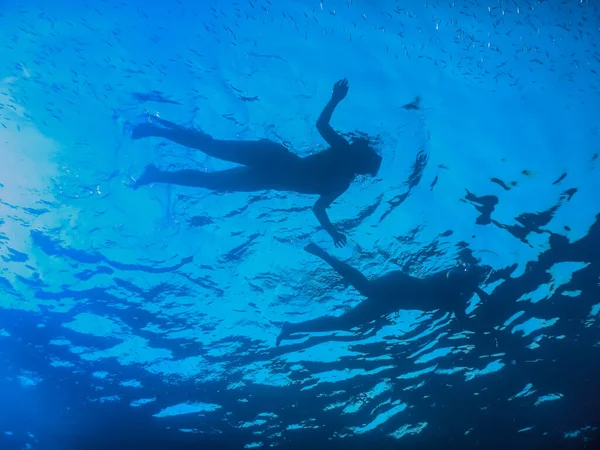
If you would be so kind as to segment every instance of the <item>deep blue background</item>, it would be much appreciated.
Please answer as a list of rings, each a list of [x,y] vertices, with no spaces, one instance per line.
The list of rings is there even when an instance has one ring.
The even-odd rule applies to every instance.
[[[593,1],[535,2],[268,1],[0,3],[0,449],[263,447],[306,448],[421,447],[591,446],[599,425],[598,350],[600,209],[598,171],[600,99],[599,8]],[[359,180],[330,210],[331,219],[350,237],[347,248],[335,250],[311,213],[311,197],[274,193],[216,195],[207,191],[158,185],[134,191],[126,187],[148,162],[168,168],[223,169],[226,164],[159,140],[130,141],[122,125],[146,112],[226,138],[267,138],[286,143],[302,155],[325,147],[314,125],[335,81],[345,76],[350,80],[350,93],[333,117],[332,126],[343,131],[361,130],[381,139],[384,162],[377,180]],[[400,268],[417,277],[451,266],[465,250],[497,271],[485,289],[491,300],[473,299],[469,312],[482,326],[500,331],[500,339],[481,339],[457,329],[451,317],[439,312],[403,311],[377,334],[334,333],[273,346],[282,323],[341,313],[362,299],[331,270],[300,250],[311,239],[371,277]],[[422,111],[402,109],[418,95],[422,100]]]

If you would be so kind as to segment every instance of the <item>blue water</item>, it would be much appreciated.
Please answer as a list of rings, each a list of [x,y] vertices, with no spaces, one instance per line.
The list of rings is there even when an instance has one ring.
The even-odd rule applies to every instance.
[[[75,2],[2,2],[0,15],[0,449],[167,448],[437,448],[448,445],[463,448],[576,448],[592,444],[599,427],[600,202],[599,198],[600,11],[597,1],[327,1]],[[348,237],[348,246],[336,249],[311,212],[315,197],[275,192],[217,194],[201,189],[154,185],[135,191],[127,187],[149,162],[171,169],[220,170],[230,165],[160,139],[131,141],[122,125],[146,113],[205,130],[220,139],[269,139],[286,144],[302,155],[326,148],[314,125],[335,81],[348,77],[351,90],[331,120],[335,129],[366,132],[381,139],[383,162],[378,178],[360,178],[328,211],[332,220]],[[282,324],[342,313],[363,299],[324,263],[301,250],[311,240],[372,278],[399,268],[416,277],[452,267],[465,248],[500,275],[484,287],[491,300],[472,299],[468,314],[485,328],[498,331],[498,341],[486,342],[454,327],[451,315],[434,311],[400,311],[378,332],[315,333],[274,347]],[[422,110],[403,109],[418,95]]]

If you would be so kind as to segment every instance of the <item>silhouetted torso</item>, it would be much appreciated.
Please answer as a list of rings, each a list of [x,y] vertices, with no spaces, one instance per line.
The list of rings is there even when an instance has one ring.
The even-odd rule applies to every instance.
[[[270,172],[269,177],[273,183],[272,189],[292,190],[301,193],[310,194],[325,195],[344,192],[353,180],[355,176],[348,163],[349,156],[341,150],[329,148],[323,151],[302,158],[295,156],[294,160],[290,159],[290,164],[285,164]]]
[[[401,271],[391,271],[372,281],[376,294],[372,300],[378,309],[394,311],[399,309],[427,311],[437,309],[452,310],[458,302],[461,302],[460,293],[456,291],[446,279],[446,271],[436,273],[423,278],[412,277]]]

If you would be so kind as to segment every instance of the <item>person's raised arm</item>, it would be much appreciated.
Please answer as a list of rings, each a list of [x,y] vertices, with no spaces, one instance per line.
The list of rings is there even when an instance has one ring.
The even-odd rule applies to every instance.
[[[341,261],[330,255],[324,250],[312,242],[305,247],[305,251],[318,257],[331,266],[345,281],[351,285],[362,295],[366,297],[372,297],[376,295],[374,287],[371,281],[366,278],[360,271]]]
[[[330,122],[333,113],[337,105],[344,99],[348,92],[348,81],[344,79],[335,83],[330,101],[326,105],[317,121],[317,128],[320,134],[327,143],[333,148],[342,148],[349,146],[348,142],[331,127]]]
[[[338,198],[346,189],[327,195],[321,195],[313,207],[313,211],[317,219],[321,225],[330,235],[333,239],[336,247],[343,247],[346,243],[346,237],[335,229],[328,216],[326,210],[336,198]]]

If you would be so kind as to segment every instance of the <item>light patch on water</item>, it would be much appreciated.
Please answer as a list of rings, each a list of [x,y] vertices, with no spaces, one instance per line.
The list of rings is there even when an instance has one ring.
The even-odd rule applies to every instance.
[[[440,339],[448,335],[448,333],[444,332],[442,332],[432,340],[415,352],[409,356],[409,358],[413,358],[433,348],[438,344]],[[406,340],[407,343],[410,340]]]
[[[343,414],[352,414],[357,413],[360,409],[365,404],[364,401],[356,401],[358,402],[351,403],[346,406],[343,411]]]
[[[386,361],[394,359],[389,355],[385,354],[387,355],[376,356],[378,357],[373,357],[359,358],[362,359],[364,361],[370,362],[375,361]],[[386,341],[389,342],[391,341]]]
[[[425,386],[425,382],[423,381],[422,381],[415,385],[411,385],[404,388],[403,387],[403,391],[410,391],[418,389]]]
[[[0,297],[0,308],[5,309],[14,309],[22,311],[39,313],[40,309],[39,305],[33,301],[25,301],[13,295],[4,295]],[[48,307],[52,308],[53,304]]]
[[[100,337],[115,337],[124,338],[126,326],[110,318],[89,313],[82,313],[75,316],[73,321],[61,325],[64,327],[79,333]]]
[[[431,366],[427,368],[417,371],[404,374],[401,375],[396,378],[398,379],[407,379],[416,378],[422,375],[432,372],[437,368],[437,363],[435,366]]]
[[[245,422],[239,425],[238,427],[241,428],[246,428],[263,425],[267,423],[267,421],[262,419],[258,419],[251,422]]]
[[[451,369],[440,369],[436,370],[435,374],[446,375],[451,375],[459,372],[468,370],[468,368],[466,367],[455,367]]]
[[[445,348],[440,348],[433,351],[429,353],[423,355],[415,361],[415,364],[427,363],[435,359],[441,358],[453,352],[453,348],[449,347],[443,347]]]
[[[33,387],[37,385],[43,381],[42,377],[31,371],[25,370],[20,373],[22,374],[17,377],[20,383],[23,388],[28,388]]]
[[[582,293],[582,291],[580,290],[577,290],[573,291],[563,291],[561,294],[561,295],[574,298],[577,297],[579,297]]]
[[[98,398],[99,399],[92,400],[92,402],[107,403],[112,403],[120,401],[121,399],[119,396],[115,395],[111,396],[106,396]]]
[[[516,398],[525,397],[529,396],[535,393],[537,391],[533,389],[532,390],[533,386],[531,383],[528,383],[521,391],[513,396],[514,397],[509,398],[509,400],[512,400]]]
[[[93,377],[101,379],[104,379],[110,375],[108,372],[104,371],[96,371],[98,372],[93,372],[92,375]]]
[[[0,329],[0,337],[9,337],[12,335],[9,332],[4,329]]]
[[[53,367],[62,367],[71,368],[76,366],[72,363],[67,361],[61,360],[57,358],[53,358],[50,364]]]
[[[153,415],[155,417],[166,417],[198,413],[207,412],[213,412],[221,408],[221,406],[216,404],[198,403],[183,403],[168,407],[162,410],[158,413]]]
[[[584,431],[595,431],[598,427],[586,426],[578,430],[563,433],[565,439],[570,438],[576,438],[580,436]]]
[[[107,358],[116,358],[119,363],[123,365],[140,364],[151,364],[164,359],[168,359],[172,358],[172,352],[169,350],[152,348],[147,345],[148,340],[135,336],[109,349],[82,354],[82,359],[90,361],[95,361]]]
[[[353,403],[348,403],[342,402],[329,406],[328,409],[332,409],[346,405],[343,411],[344,414],[353,414],[359,411],[361,407],[366,404],[366,399],[373,399],[392,388],[392,386],[389,381],[389,379],[384,380],[376,385],[372,389],[362,396],[363,399],[358,400]]]
[[[373,375],[382,371],[394,368],[394,366],[382,366],[384,367],[377,368],[370,371],[366,371],[363,369],[347,369],[343,371],[334,370],[330,371],[312,374],[312,378],[318,380],[316,384],[302,388],[302,391],[311,389],[322,383],[334,383],[350,379],[359,376]]]
[[[291,379],[289,377],[291,372],[286,374],[276,373],[272,373],[267,366],[270,365],[265,362],[258,362],[235,369],[235,372],[243,372],[243,380],[250,383],[255,384],[271,386],[286,386],[292,383]]]
[[[56,300],[52,302],[48,302],[44,303],[44,309],[50,312],[57,313],[66,313],[70,311],[74,308],[78,306],[78,301],[74,299],[61,298],[63,299]]]
[[[54,339],[49,342],[50,344],[58,346],[69,346],[73,343],[72,342],[66,339]]]
[[[69,347],[69,351],[74,354],[82,354],[90,350],[86,347],[80,346],[71,346],[73,347]]]
[[[146,331],[151,332],[157,334],[166,334],[169,330],[162,329],[159,325],[150,323],[140,329],[143,331]]]
[[[126,387],[141,388],[143,387],[141,383],[139,381],[135,380],[127,380],[129,381],[125,381],[118,383],[122,386]]]
[[[543,328],[550,327],[557,323],[559,319],[555,318],[547,320],[533,317],[522,323],[513,327],[512,332],[513,334],[519,331],[523,332],[525,337],[536,331]]]
[[[362,356],[362,353],[349,351],[347,343],[342,342],[328,342],[316,345],[308,349],[288,354],[282,357],[287,363],[312,362],[330,363],[339,361],[342,357],[355,357]]]
[[[374,386],[374,388],[370,390],[370,391],[366,393],[366,397],[370,399],[373,399],[383,393],[391,389],[392,389],[392,385],[390,384],[389,379],[387,379],[383,381]]]
[[[365,339],[360,340],[355,344],[367,345],[365,344],[378,343],[384,341],[388,343],[399,343],[403,342],[401,337],[417,328],[419,324],[427,320],[429,316],[420,311],[414,310],[402,310],[397,313],[389,314],[388,318],[392,323],[384,326],[378,330],[376,334]],[[398,339],[390,338],[392,337],[396,337]]]
[[[544,334],[540,334],[534,338],[532,343],[525,348],[533,349],[532,350],[540,347],[539,343],[545,336]]]
[[[130,405],[130,406],[134,407],[138,407],[143,405],[146,404],[156,401],[156,398],[147,398],[145,399],[139,399],[131,402]]]
[[[523,428],[519,430],[518,429],[518,433],[519,433],[532,430],[535,428],[533,427],[525,427],[527,428]]]
[[[535,290],[529,293],[524,294],[516,300],[517,302],[528,301],[532,303],[536,303],[547,298],[551,296],[552,292],[549,284],[543,284],[538,286]]]
[[[263,446],[264,444],[261,442],[255,442],[247,444],[243,447],[246,448],[250,449],[253,448],[258,448]]]
[[[592,305],[590,315],[595,316],[596,316],[600,315],[600,302],[599,304]]]
[[[420,433],[427,427],[428,423],[426,422],[421,422],[413,426],[406,424],[394,432],[388,435],[391,437],[398,439],[408,435],[416,435]]]
[[[505,365],[501,360],[497,360],[489,363],[484,369],[478,370],[474,370],[468,371],[465,375],[465,381],[469,381],[477,377],[500,371]]]
[[[553,296],[558,288],[570,282],[574,273],[587,267],[588,263],[574,262],[561,262],[559,263],[555,263],[548,271],[552,276],[552,282],[548,284],[544,284],[537,287],[534,291],[523,295],[516,301],[530,301],[532,304],[544,300]]]
[[[469,301],[465,310],[466,315],[470,315],[482,301],[482,300],[476,292],[469,300]]]
[[[507,327],[513,323],[513,322],[524,314],[525,314],[525,311],[519,311],[511,316],[504,324],[504,327]]]
[[[551,401],[555,401],[560,399],[564,396],[563,395],[559,393],[557,394],[550,394],[538,397],[537,402],[536,400],[535,406],[538,406],[539,404]]]
[[[500,279],[484,287],[482,290],[486,293],[490,295],[493,293],[496,288],[505,282],[505,280],[504,279]]]
[[[547,271],[552,275],[553,279],[554,289],[555,290],[559,287],[569,283],[572,279],[574,273],[587,267],[590,263],[576,262],[557,262]]]
[[[179,360],[168,360],[164,359],[149,366],[147,370],[151,373],[159,374],[165,376],[176,376],[184,379],[197,378],[202,379],[202,381],[219,381],[224,371],[220,364],[210,364],[201,356],[195,356]]]
[[[411,338],[406,339],[402,342],[412,342],[427,337],[437,331],[442,329],[446,327],[448,320],[451,316],[448,312],[440,318],[435,321],[428,326],[429,327],[419,334]],[[432,347],[436,344],[438,339],[447,334],[448,333],[441,333],[436,339],[432,346],[431,343],[415,353],[412,357],[417,355],[421,352],[426,350]],[[429,315],[424,316],[424,320],[429,318]]]
[[[345,390],[335,390],[337,391],[319,393],[317,397],[330,397],[347,394]]]
[[[239,389],[243,388],[246,384],[242,382],[235,382],[229,384],[226,389],[229,390]]]
[[[237,350],[241,348],[241,344],[237,343],[230,343],[226,344],[219,344],[210,348],[210,349],[207,353],[208,356],[215,357],[221,357],[231,355],[237,352]]]
[[[324,411],[327,411],[335,409],[340,408],[346,405],[346,402],[336,402],[338,403],[334,403],[327,405],[324,409]]]
[[[363,434],[376,428],[390,419],[390,418],[406,409],[407,405],[402,403],[394,407],[383,413],[378,414],[372,422],[361,427],[352,427],[351,430],[357,434]]]

